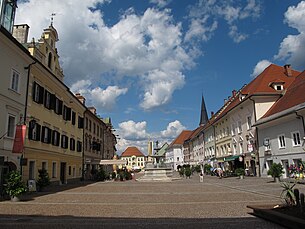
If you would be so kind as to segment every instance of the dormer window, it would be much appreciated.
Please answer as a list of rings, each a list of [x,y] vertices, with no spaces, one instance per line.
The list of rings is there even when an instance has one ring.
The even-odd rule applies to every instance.
[[[270,88],[271,86],[274,90],[279,91],[283,91],[284,89],[284,82],[279,81],[277,82],[273,82],[270,84]]]
[[[246,94],[240,94],[239,96],[239,100],[242,101],[244,98],[245,100]]]

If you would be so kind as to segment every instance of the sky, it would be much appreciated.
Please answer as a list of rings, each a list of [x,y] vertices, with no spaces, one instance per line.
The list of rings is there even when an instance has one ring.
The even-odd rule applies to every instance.
[[[219,110],[232,91],[237,90],[252,80],[271,63],[279,65],[291,64],[292,68],[301,71],[305,70],[305,1],[287,0],[113,0],[31,0],[23,1],[19,0],[16,15],[15,24],[28,24],[30,28],[29,41],[34,37],[37,41],[45,28],[49,27],[51,20],[51,14],[55,14],[53,24],[59,35],[57,46],[61,66],[65,74],[64,81],[74,93],[79,92],[86,97],[86,106],[95,106],[100,117],[111,117],[113,127],[118,138],[117,151],[119,155],[129,146],[135,146],[147,155],[147,141],[158,141],[162,144],[166,142],[170,143],[184,130],[195,130],[199,125],[202,95],[204,97],[208,113]]]

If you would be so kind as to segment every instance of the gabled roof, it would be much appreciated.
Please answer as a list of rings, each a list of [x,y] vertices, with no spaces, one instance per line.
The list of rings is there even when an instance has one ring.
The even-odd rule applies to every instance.
[[[204,129],[204,126],[200,126],[198,127],[194,130],[192,132],[190,135],[185,141],[186,142],[190,141],[198,136],[200,132]]]
[[[136,147],[128,147],[121,155],[121,157],[132,157],[130,156],[144,157],[145,155]]]
[[[286,91],[283,97],[282,97],[275,103],[273,105],[266,113],[262,118],[265,118],[288,109],[305,102],[305,71],[303,71],[294,81]]]
[[[184,141],[190,137],[190,136],[193,132],[194,131],[187,130],[183,130],[174,141],[170,144],[168,148],[170,148],[174,146],[175,145],[183,145]]]
[[[300,72],[291,69],[291,76],[287,76],[285,68],[277,65],[271,64],[259,75],[248,84],[243,87],[236,93],[235,97],[231,97],[223,107],[215,114],[215,118],[210,121],[210,125],[216,122],[234,108],[243,102],[248,98],[254,95],[277,95],[281,96],[282,92],[276,91],[270,86],[273,82],[280,82],[284,83],[284,88],[288,88],[300,73]],[[239,96],[244,95],[247,97],[240,101]]]

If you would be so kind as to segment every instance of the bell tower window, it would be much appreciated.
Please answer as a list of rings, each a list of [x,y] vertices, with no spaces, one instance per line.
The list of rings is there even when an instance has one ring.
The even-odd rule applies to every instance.
[[[49,53],[48,58],[48,67],[51,68],[52,64],[52,53]]]

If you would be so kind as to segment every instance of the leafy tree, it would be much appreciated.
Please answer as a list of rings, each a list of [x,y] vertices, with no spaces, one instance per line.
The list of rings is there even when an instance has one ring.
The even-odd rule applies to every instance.
[[[50,185],[50,180],[47,170],[43,169],[39,169],[38,171],[39,175],[38,176],[38,181],[37,179],[36,183],[39,189],[39,191],[42,191],[44,187],[48,187],[46,186]]]

